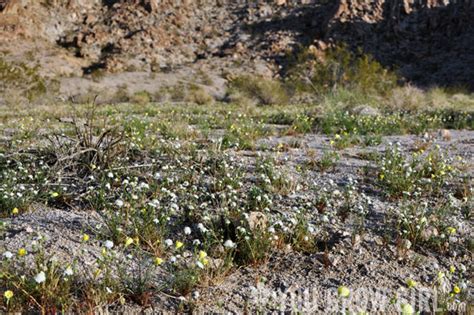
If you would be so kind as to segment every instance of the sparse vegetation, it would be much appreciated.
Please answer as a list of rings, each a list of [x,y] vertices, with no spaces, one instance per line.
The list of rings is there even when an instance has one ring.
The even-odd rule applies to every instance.
[[[198,308],[200,291],[212,290],[243,270],[271,270],[289,256],[305,269],[309,260],[313,270],[320,263],[322,270],[348,265],[344,261],[368,256],[380,268],[380,251],[390,248],[383,261],[400,269],[399,260],[406,269],[434,256],[442,262],[448,256],[452,263],[465,264],[473,245],[466,222],[472,219],[472,188],[467,155],[461,157],[474,127],[469,96],[460,105],[441,90],[410,92],[412,87],[394,87],[391,76],[367,58],[349,55],[341,49],[326,66],[316,65],[318,75],[333,75],[332,71],[342,71],[341,77],[330,77],[331,87],[320,85],[314,91],[318,104],[288,105],[291,83],[248,76],[234,78],[229,92],[263,106],[238,103],[216,104],[201,86],[184,84],[161,89],[154,95],[144,91],[130,95],[126,86],[118,88],[115,105],[46,106],[36,109],[3,110],[1,114],[5,139],[0,144],[0,197],[1,215],[7,223],[0,228],[2,256],[0,283],[5,295],[0,307],[4,311],[72,312],[130,305],[150,306],[158,294],[180,301],[173,309]],[[79,223],[68,237],[82,256],[50,253],[51,240],[35,228],[27,237],[5,241],[17,219],[35,214],[38,208],[61,212],[76,211],[83,216],[94,215],[93,223]],[[465,303],[466,271],[450,276],[453,284],[442,303]],[[350,286],[340,286],[339,300],[351,295]],[[377,76],[387,75],[385,82],[374,81],[371,71]],[[153,104],[164,99],[184,104]],[[444,96],[449,106],[425,105],[439,103]],[[461,148],[450,146],[453,136]],[[350,67],[347,74],[338,67]],[[417,282],[410,278],[410,289]],[[313,87],[319,84],[313,76]]]
[[[249,75],[243,75],[231,79],[230,84],[230,93],[240,93],[244,96],[255,101],[261,105],[275,105],[288,103],[289,95],[288,91],[280,81],[272,79]]]
[[[49,107],[41,111],[36,121],[4,111],[4,123],[17,126],[17,131],[2,147],[1,160],[4,166],[0,178],[2,216],[14,220],[35,210],[37,204],[56,209],[83,209],[97,214],[97,224],[82,227],[75,236],[78,247],[97,252],[92,264],[85,269],[79,257],[54,260],[55,254],[48,252],[49,240],[37,232],[32,247],[30,239],[23,239],[21,243],[2,243],[5,258],[2,263],[1,289],[14,295],[1,303],[2,310],[19,311],[31,308],[46,312],[96,308],[125,304],[148,306],[156,293],[193,299],[203,287],[218,286],[241,268],[266,268],[273,265],[276,258],[291,254],[319,258],[330,269],[333,247],[342,248],[336,228],[350,236],[350,246],[358,246],[362,239],[374,236],[375,205],[387,206],[385,230],[387,246],[395,246],[400,259],[409,259],[410,249],[421,255],[425,249],[439,256],[454,251],[462,255],[470,250],[468,236],[459,223],[469,217],[472,195],[468,177],[458,181],[458,171],[466,167],[464,161],[435,145],[424,134],[441,127],[470,128],[470,113],[447,112],[419,113],[417,117],[395,112],[387,116],[366,116],[335,111],[314,113],[306,107],[265,107],[243,110],[236,105],[156,105],[143,103],[106,106]],[[346,175],[348,159],[345,152],[359,147],[369,151],[358,156],[372,166]],[[410,150],[388,143],[386,136],[406,133],[420,133]],[[375,154],[367,145],[368,137],[376,137],[375,145],[382,145],[385,152]],[[304,163],[291,163],[291,152],[303,152]],[[48,131],[41,135],[35,132],[44,121],[49,121]],[[308,148],[308,140],[315,137],[322,144]],[[276,130],[266,123],[284,125]],[[261,141],[272,141],[267,150]],[[314,134],[319,129],[329,136]]]
[[[23,63],[14,64],[0,57],[0,90],[10,92],[8,93],[13,93],[17,92],[21,96],[32,102],[45,95],[49,89],[53,90],[49,92],[55,92],[54,82],[49,82],[38,74],[38,67],[30,67]],[[8,95],[4,95],[5,98]]]
[[[0,0],[0,257],[0,314],[71,314],[148,313],[225,314],[473,314],[473,286],[474,218],[474,102],[472,69],[473,7],[464,1],[395,1],[188,1],[152,0],[128,1]]]
[[[196,85],[192,85],[189,87],[189,91],[186,100],[192,103],[195,103],[200,105],[211,104],[214,100],[212,96],[208,94],[208,92],[202,87]]]
[[[300,90],[321,93],[342,88],[350,90],[359,91],[366,94],[379,94],[386,95],[390,93],[393,88],[397,86],[397,76],[392,72],[386,69],[379,63],[370,56],[362,53],[355,54],[343,46],[337,46],[326,51],[323,58],[319,56],[311,49],[307,49],[300,53],[295,59],[292,66],[288,71],[288,75]]]
[[[144,104],[148,103],[152,101],[152,98],[149,92],[145,91],[141,91],[135,93],[131,96],[129,101],[133,103]]]

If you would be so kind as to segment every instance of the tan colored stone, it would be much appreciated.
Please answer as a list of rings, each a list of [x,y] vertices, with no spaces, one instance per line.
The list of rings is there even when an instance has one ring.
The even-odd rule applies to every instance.
[[[450,131],[446,129],[441,129],[443,130],[440,130],[439,134],[441,138],[445,141],[450,141],[452,136],[451,137],[451,133]]]
[[[250,230],[263,229],[267,228],[268,220],[265,214],[261,212],[255,211],[249,213],[247,219],[247,223]]]

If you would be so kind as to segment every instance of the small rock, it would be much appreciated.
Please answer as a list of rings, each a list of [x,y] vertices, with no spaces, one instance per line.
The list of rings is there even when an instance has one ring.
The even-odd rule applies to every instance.
[[[439,131],[439,136],[445,141],[450,141],[452,137],[450,131],[446,129],[443,129]]]
[[[438,230],[434,227],[430,226],[422,232],[422,237],[426,240],[431,239],[429,238],[434,237],[438,236]]]
[[[403,241],[402,239],[401,246],[402,248],[406,250],[409,250],[411,248],[412,244],[410,240],[406,239],[404,239]]]
[[[361,236],[359,234],[355,234],[352,238],[352,246],[354,247],[358,247],[360,245],[361,241]]]
[[[374,241],[377,245],[382,246],[384,243],[384,241],[382,237],[378,236],[376,236],[375,238],[374,236]]]
[[[363,116],[378,116],[380,115],[380,111],[377,109],[367,105],[356,106],[352,111],[352,113]]]
[[[263,212],[253,211],[255,212],[250,212],[247,218],[247,223],[250,230],[261,229],[265,229],[267,226],[268,221],[266,216]]]

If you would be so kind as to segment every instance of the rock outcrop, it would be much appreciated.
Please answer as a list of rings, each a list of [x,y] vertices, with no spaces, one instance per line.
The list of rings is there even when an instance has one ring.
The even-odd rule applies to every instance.
[[[466,0],[455,1],[445,0],[393,0],[359,1],[341,0],[336,14],[330,19],[324,39],[334,43],[344,42],[354,49],[359,47],[387,66],[397,68],[404,77],[423,86],[436,85],[453,85],[474,88],[474,1]]]
[[[301,47],[312,45],[322,51],[332,45],[343,43],[354,50],[360,48],[371,54],[384,65],[398,69],[407,80],[424,85],[462,85],[473,89],[474,48],[474,2],[470,0],[343,0],[333,1],[299,0],[237,1],[215,0],[203,1],[181,0],[107,0],[0,0],[0,48],[8,48],[19,36],[21,43],[43,41],[69,54],[69,59],[76,58],[82,65],[84,74],[100,68],[110,72],[135,71],[167,71],[199,61],[215,65],[238,61],[242,65],[254,60],[264,60],[275,69],[284,68],[288,55]]]

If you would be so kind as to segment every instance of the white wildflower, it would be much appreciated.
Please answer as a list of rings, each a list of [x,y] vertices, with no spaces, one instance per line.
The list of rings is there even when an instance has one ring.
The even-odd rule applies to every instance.
[[[74,274],[73,269],[69,266],[65,269],[64,274],[64,275],[68,276],[72,276]]]
[[[204,265],[201,261],[197,261],[196,264],[200,269],[204,269]]]
[[[233,248],[237,245],[231,240],[226,240],[224,244],[224,247],[229,248]]]
[[[7,251],[3,253],[3,256],[7,259],[11,259],[13,257],[13,253],[9,252],[11,251]]]
[[[198,223],[197,227],[201,233],[206,233],[208,230],[202,223]]]
[[[37,274],[34,278],[34,279],[38,284],[42,283],[46,281],[46,276],[44,272],[42,270],[41,272]]]
[[[114,245],[113,241],[109,240],[107,240],[106,242],[105,240],[104,246],[108,249],[112,249]]]

